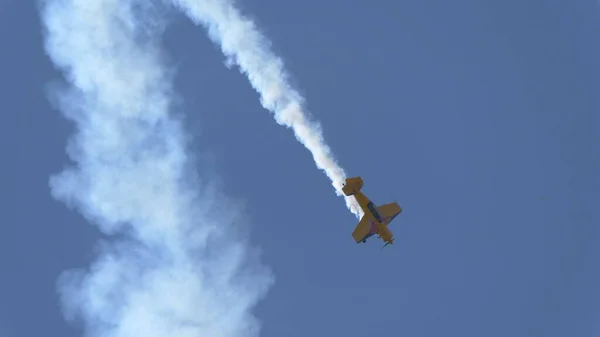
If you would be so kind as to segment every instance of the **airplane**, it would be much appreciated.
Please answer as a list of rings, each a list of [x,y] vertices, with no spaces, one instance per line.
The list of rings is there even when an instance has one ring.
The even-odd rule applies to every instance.
[[[354,196],[364,213],[364,214],[355,228],[352,235],[356,243],[366,243],[367,239],[376,234],[385,243],[382,249],[388,245],[394,243],[393,233],[389,230],[388,225],[402,212],[402,208],[395,202],[377,206],[367,197],[360,191],[364,184],[362,178],[360,177],[347,178],[342,189],[343,193],[347,196]]]

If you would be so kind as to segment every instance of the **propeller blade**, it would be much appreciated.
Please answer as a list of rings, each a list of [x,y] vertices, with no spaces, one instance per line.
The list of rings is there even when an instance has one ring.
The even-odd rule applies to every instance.
[[[392,244],[393,244],[393,243],[395,240],[395,238],[392,238],[391,240],[385,243],[381,249],[385,248],[387,245]]]

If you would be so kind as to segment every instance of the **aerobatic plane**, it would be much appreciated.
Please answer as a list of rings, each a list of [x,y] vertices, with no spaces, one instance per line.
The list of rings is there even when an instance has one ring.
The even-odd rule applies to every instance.
[[[355,228],[352,235],[356,243],[366,243],[367,239],[376,234],[385,242],[383,248],[389,244],[393,244],[394,240],[393,235],[388,226],[393,219],[402,212],[402,208],[395,202],[377,206],[367,197],[360,191],[364,184],[361,177],[354,177],[352,178],[347,178],[342,190],[346,196],[354,196],[362,209],[364,214]]]

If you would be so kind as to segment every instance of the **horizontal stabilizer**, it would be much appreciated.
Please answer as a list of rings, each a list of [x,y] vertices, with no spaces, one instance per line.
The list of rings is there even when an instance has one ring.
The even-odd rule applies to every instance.
[[[346,196],[350,196],[361,190],[364,184],[362,178],[360,177],[355,177],[351,178],[347,178],[343,187],[342,190]]]

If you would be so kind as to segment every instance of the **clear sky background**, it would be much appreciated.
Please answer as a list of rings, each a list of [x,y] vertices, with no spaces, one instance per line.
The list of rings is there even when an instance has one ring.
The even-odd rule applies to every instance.
[[[207,39],[205,31],[180,16],[166,33],[165,44],[178,69],[176,88],[182,96],[188,118],[187,131],[195,136],[194,150],[208,158],[201,169],[219,172],[226,195],[243,201],[252,242],[263,250],[263,260],[273,271],[277,280],[255,312],[263,325],[261,336],[377,336],[596,337],[600,335],[599,219],[595,206],[600,198],[600,115],[600,11],[595,1],[521,0],[500,1],[374,1],[370,2],[246,0],[240,3],[242,10],[254,18],[285,62],[313,117],[321,123],[325,137],[348,176],[363,176],[365,193],[379,204],[397,200],[405,211],[390,225],[397,239],[395,245],[382,250],[376,238],[357,246],[350,235],[356,222],[303,146],[262,107],[245,77],[225,67],[222,53]],[[0,336],[81,336],[79,327],[68,325],[61,315],[55,280],[63,270],[87,266],[94,257],[94,244],[101,235],[80,216],[51,197],[47,179],[67,164],[65,145],[74,128],[47,103],[45,87],[60,76],[44,54],[38,11],[32,1],[2,0],[0,7],[0,64],[2,175],[0,234]]]

